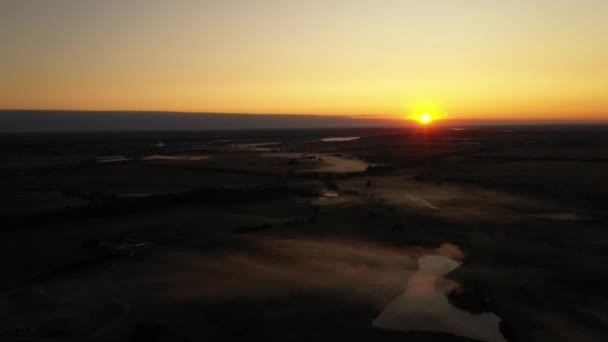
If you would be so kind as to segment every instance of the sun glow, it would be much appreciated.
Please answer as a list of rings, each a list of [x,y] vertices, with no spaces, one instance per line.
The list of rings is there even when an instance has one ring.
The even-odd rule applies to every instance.
[[[423,113],[419,116],[418,120],[420,123],[427,124],[431,122],[432,118],[430,114],[428,113]]]
[[[427,125],[432,124],[447,117],[447,113],[445,108],[440,99],[423,99],[411,103],[407,106],[406,110],[409,114],[406,118],[418,124],[423,125]]]

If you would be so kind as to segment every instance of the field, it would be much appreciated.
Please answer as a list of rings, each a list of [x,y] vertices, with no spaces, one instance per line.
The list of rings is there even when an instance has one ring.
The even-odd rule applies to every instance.
[[[608,339],[608,241],[606,204],[608,200],[608,128],[579,126],[523,127],[442,127],[390,129],[269,130],[70,134],[0,134],[0,275],[0,341],[212,341],[241,340],[280,341],[604,341]],[[428,256],[438,257],[438,264],[423,270]]]

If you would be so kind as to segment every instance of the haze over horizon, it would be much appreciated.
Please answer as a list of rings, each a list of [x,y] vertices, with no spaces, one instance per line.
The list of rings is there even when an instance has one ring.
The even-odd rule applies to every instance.
[[[363,128],[402,128],[417,125],[415,121],[392,118],[326,115],[281,114],[208,113],[141,111],[86,111],[52,110],[0,110],[0,132],[77,132],[128,131],[203,130],[279,129]],[[432,124],[447,127],[491,126],[554,125],[590,125],[603,126],[608,125],[608,120],[483,120],[447,118]]]
[[[272,114],[281,113],[364,116],[397,119],[425,112],[441,117],[482,120],[608,120],[608,45],[604,42],[608,34],[608,2],[600,0],[482,1],[375,1],[269,0],[199,1],[183,0],[33,1],[3,0],[0,4],[0,42],[3,48],[0,66],[0,109],[31,109],[193,112]]]

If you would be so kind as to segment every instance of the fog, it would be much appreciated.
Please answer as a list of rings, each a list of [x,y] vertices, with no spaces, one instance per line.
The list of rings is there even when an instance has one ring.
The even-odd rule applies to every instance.
[[[266,238],[255,240],[255,249],[206,257],[189,252],[173,253],[169,260],[171,272],[160,278],[150,279],[151,282],[161,282],[170,295],[181,299],[246,297],[253,298],[284,296],[301,292],[337,292],[346,297],[354,296],[381,305],[406,288],[408,278],[417,268],[417,259],[422,256],[436,254],[452,257],[461,258],[462,254],[456,245],[445,244],[438,248],[408,247],[398,248],[375,244],[347,241],[293,239]]]

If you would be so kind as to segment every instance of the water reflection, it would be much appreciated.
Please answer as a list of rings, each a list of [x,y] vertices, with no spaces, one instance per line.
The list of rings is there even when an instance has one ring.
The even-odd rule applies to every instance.
[[[327,190],[324,190],[320,192],[323,197],[337,197],[340,195],[335,191]]]
[[[353,137],[330,137],[322,138],[321,141],[324,142],[338,142],[351,141],[359,139],[361,137],[355,136],[351,136]]]
[[[145,160],[151,161],[156,160],[164,160],[185,161],[194,161],[210,159],[208,155],[160,155],[156,154],[154,155],[150,155],[143,158]]]
[[[107,156],[99,157],[96,159],[98,163],[107,163],[120,162],[127,161],[130,159],[129,158],[123,155],[118,155],[116,156]]]
[[[242,151],[264,152],[268,152],[277,151],[280,143],[274,142],[264,142],[262,143],[252,143],[230,144],[231,150]]]
[[[500,318],[491,312],[479,315],[475,315],[452,306],[448,301],[446,294],[453,290],[453,284],[442,276],[462,265],[458,262],[443,256],[434,255],[422,257],[418,259],[419,270],[409,278],[405,292],[392,301],[373,322],[374,327],[392,330],[442,332],[488,342],[507,342],[499,331]]]

